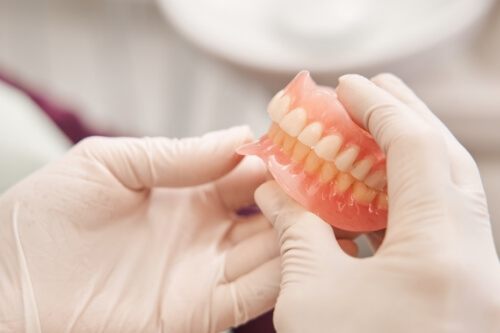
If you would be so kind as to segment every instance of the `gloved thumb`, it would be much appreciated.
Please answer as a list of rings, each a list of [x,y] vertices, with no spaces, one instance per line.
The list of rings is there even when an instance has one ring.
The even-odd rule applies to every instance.
[[[172,187],[193,186],[209,182],[219,178],[233,169],[240,161],[242,157],[235,152],[236,148],[252,139],[252,133],[248,127],[242,126],[209,133],[201,137],[188,138],[179,140],[160,137],[154,138],[121,138],[117,139],[96,137],[84,140],[75,148],[74,153],[84,155],[98,161],[107,169],[125,186],[134,190],[140,190],[155,187]]]
[[[263,213],[273,226],[278,233],[282,257],[282,262],[284,266],[294,263],[306,265],[319,262],[324,259],[338,258],[346,256],[335,238],[334,232],[331,226],[312,213],[306,210],[281,190],[275,181],[268,181],[260,186],[255,193],[255,201]]]

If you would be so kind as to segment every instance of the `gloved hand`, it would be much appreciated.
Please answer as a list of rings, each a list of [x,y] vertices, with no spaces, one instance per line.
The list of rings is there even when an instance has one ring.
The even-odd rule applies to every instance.
[[[477,168],[472,158],[445,127],[413,93],[398,79],[391,75],[379,75],[371,81],[359,76],[349,75],[341,78],[337,91],[339,98],[356,122],[371,132],[387,155],[389,210],[389,220],[385,239],[373,257],[362,259],[350,257],[341,251],[330,227],[316,216],[305,211],[282,192],[274,182],[264,183],[256,192],[257,203],[279,233],[282,259],[282,276],[281,289],[275,310],[274,321],[279,332],[500,332],[500,267],[494,246],[485,197]]]
[[[266,170],[259,160],[245,159],[242,163],[234,150],[252,137],[248,129],[241,127],[209,134],[201,138],[174,140],[162,138],[128,139],[91,138],[80,143],[61,160],[42,169],[12,188],[0,198],[0,332],[216,332],[244,322],[272,308],[278,292],[280,273],[279,254],[275,232],[261,214],[244,218],[236,215],[235,210],[253,203],[253,191],[266,179]]]

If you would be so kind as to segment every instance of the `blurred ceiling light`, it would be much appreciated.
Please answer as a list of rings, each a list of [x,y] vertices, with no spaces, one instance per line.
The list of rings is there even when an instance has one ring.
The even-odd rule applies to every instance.
[[[286,73],[306,68],[318,72],[344,71],[348,69],[380,64],[407,56],[426,49],[462,32],[479,19],[490,7],[494,0],[280,0],[257,0],[245,1],[223,0],[157,0],[173,26],[194,43],[210,52],[233,62],[258,69]]]

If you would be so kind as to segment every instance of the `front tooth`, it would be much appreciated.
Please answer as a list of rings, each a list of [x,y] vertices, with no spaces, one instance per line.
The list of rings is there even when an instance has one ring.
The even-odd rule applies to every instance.
[[[327,161],[333,161],[340,148],[342,144],[342,138],[337,135],[329,135],[324,137],[318,142],[314,148],[318,156]]]
[[[309,153],[311,149],[307,146],[299,141],[298,140],[295,146],[294,146],[291,159],[296,163],[299,163],[306,158],[307,154]]]
[[[381,190],[385,187],[386,183],[386,174],[384,170],[378,170],[374,172],[373,172],[364,179],[364,183],[368,186],[372,188],[377,190]]]
[[[349,170],[352,166],[353,163],[356,159],[359,152],[359,147],[355,145],[353,145],[343,151],[336,157],[335,162],[336,165],[338,169],[345,172]]]
[[[290,154],[291,153],[293,148],[296,141],[296,138],[289,135],[286,135],[283,144],[283,151],[288,154]]]
[[[322,124],[318,122],[314,122],[305,127],[299,135],[298,140],[304,144],[310,147],[313,147],[319,140],[323,131],[323,126]]]
[[[351,171],[352,176],[358,180],[363,180],[367,175],[373,165],[373,160],[370,158],[366,158],[356,163]]]
[[[351,185],[354,181],[354,179],[351,175],[347,173],[342,172],[336,177],[335,182],[335,190],[337,194],[343,194]]]
[[[322,162],[322,160],[318,157],[314,151],[311,151],[308,155],[304,164],[304,171],[309,174],[313,174],[320,166]]]
[[[353,190],[352,195],[355,200],[360,203],[364,204],[368,204],[372,202],[375,197],[377,193],[375,190],[369,188],[364,184],[361,182],[357,181],[353,186]]]
[[[387,194],[383,193],[379,193],[377,197],[377,208],[383,210],[387,210],[388,208],[388,199]]]
[[[321,168],[320,174],[319,178],[321,183],[327,183],[331,181],[339,171],[336,168],[333,163],[325,162]]]
[[[268,112],[272,120],[277,123],[283,118],[288,111],[290,104],[290,97],[284,94],[284,90],[281,90],[272,98],[268,106]]]
[[[297,108],[287,113],[279,123],[281,128],[287,133],[292,136],[297,137],[302,130],[305,126],[307,121],[307,115],[306,111],[302,108]]]

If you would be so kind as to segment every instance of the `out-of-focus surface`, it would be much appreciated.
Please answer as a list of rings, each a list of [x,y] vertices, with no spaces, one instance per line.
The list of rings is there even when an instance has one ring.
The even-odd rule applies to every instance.
[[[61,156],[70,146],[70,142],[51,120],[33,103],[25,95],[0,81],[0,164],[0,194],[17,181],[33,171],[43,166],[48,162]]]
[[[314,72],[351,71],[366,67],[376,63],[385,64],[426,49],[463,32],[486,13],[494,0],[378,0],[264,0],[242,1],[220,0],[157,0],[161,6],[172,25],[191,41],[217,55],[243,65],[272,72],[297,72],[304,68]]]
[[[292,77],[286,76],[277,77],[244,69],[207,55],[180,38],[165,20],[155,2],[149,0],[0,0],[0,70],[4,68],[26,81],[77,108],[89,123],[99,129],[114,129],[119,132],[140,135],[157,135],[176,136],[197,135],[210,130],[246,122],[260,134],[268,124],[265,106],[272,93]],[[459,38],[447,41],[431,50],[383,67],[364,68],[361,74],[372,75],[379,71],[391,71],[405,79],[471,150],[477,160],[483,175],[499,249],[500,244],[500,103],[500,7],[499,2],[487,18],[473,30],[464,32]],[[335,84],[337,74],[316,76],[321,83]],[[0,110],[1,117],[8,110]]]

